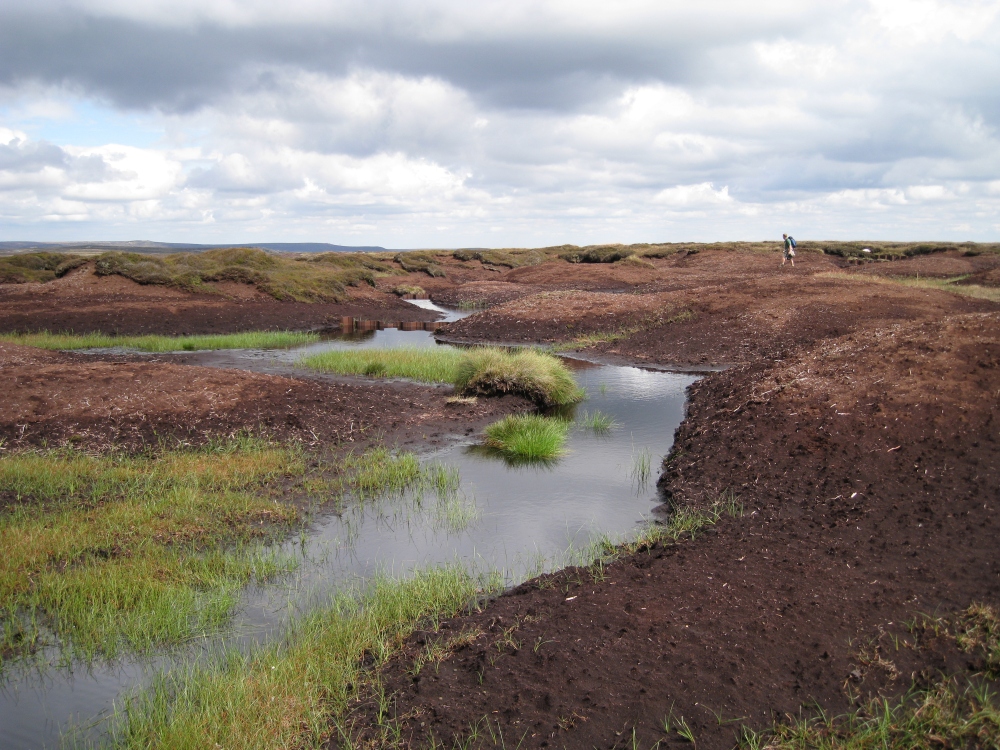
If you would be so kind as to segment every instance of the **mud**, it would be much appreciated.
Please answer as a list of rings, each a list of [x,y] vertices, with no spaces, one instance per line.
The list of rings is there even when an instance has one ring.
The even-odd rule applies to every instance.
[[[390,281],[421,285],[436,301],[485,306],[489,309],[440,329],[457,340],[562,343],[590,334],[586,357],[664,367],[727,367],[696,383],[659,485],[673,507],[702,506],[731,491],[746,511],[681,544],[645,550],[617,562],[602,576],[574,569],[524,584],[475,614],[444,623],[440,633],[418,633],[382,676],[402,726],[404,746],[423,747],[430,732],[447,745],[489,717],[510,747],[614,747],[641,746],[685,744],[660,728],[670,711],[689,722],[700,748],[728,748],[741,724],[757,729],[817,705],[836,715],[872,689],[901,695],[921,673],[969,668],[961,659],[901,654],[897,679],[873,670],[860,649],[919,613],[951,613],[977,601],[1000,604],[996,506],[1000,499],[1000,304],[944,292],[876,282],[871,275],[968,277],[984,285],[997,274],[997,256],[950,253],[849,267],[841,258],[803,252],[793,268],[781,268],[778,254],[712,250],[653,259],[650,265],[549,263],[512,270],[489,269],[476,262],[449,262],[444,279],[415,274]],[[147,444],[165,434],[189,441],[253,425],[308,441],[348,441],[380,429],[405,441],[441,440],[524,404],[480,400],[476,407],[446,405],[447,389],[297,379],[194,367],[163,360],[93,359],[2,347],[0,433],[9,445],[65,442]],[[385,320],[429,320],[434,316],[408,306],[409,318],[381,282],[351,306],[306,306],[284,305],[231,289],[227,300],[132,289],[37,297],[40,290],[0,288],[0,311],[5,328],[87,329],[85,322],[138,319],[130,333],[317,326],[344,316]],[[439,665],[411,675],[413,657],[429,640],[470,629],[483,631]],[[375,737],[374,708],[364,699],[353,707],[360,737]]]
[[[245,430],[279,439],[293,439],[315,446],[366,444],[378,438],[398,445],[439,444],[449,435],[466,433],[503,414],[530,408],[527,402],[513,397],[448,404],[451,388],[431,388],[402,383],[381,384],[342,380],[293,378],[182,364],[156,357],[100,356],[51,352],[0,343],[0,389],[6,396],[0,403],[0,436],[4,448],[72,445],[98,451],[114,447],[133,451],[180,443],[197,444]]]
[[[97,277],[89,265],[49,283],[0,284],[0,332],[70,331],[80,333],[97,331],[110,334],[131,335],[148,334],[187,335],[266,330],[336,330],[344,317],[408,322],[434,320],[437,316],[406,303],[394,295],[370,289],[351,289],[352,301],[343,304],[278,301],[249,286],[230,282],[214,284],[216,294],[195,294],[160,286],[144,286],[119,276]]]

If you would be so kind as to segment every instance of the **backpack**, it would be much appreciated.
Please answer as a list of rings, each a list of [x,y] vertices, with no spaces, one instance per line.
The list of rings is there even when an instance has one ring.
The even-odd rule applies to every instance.
[[[795,239],[791,236],[788,237],[791,245],[792,250],[793,249],[797,248],[797,243]]]

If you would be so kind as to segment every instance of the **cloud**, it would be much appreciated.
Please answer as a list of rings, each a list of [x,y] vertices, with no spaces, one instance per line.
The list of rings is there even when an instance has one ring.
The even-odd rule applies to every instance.
[[[8,231],[45,232],[71,219],[101,235],[157,230],[166,237],[228,240],[243,232],[333,240],[336,232],[375,244],[452,245],[765,236],[802,221],[798,234],[911,236],[914,231],[993,238],[1000,162],[1000,16],[996,2],[853,0],[831,4],[706,2],[702,4],[547,0],[529,3],[377,0],[351,1],[178,0],[137,3],[120,0],[8,0],[0,10],[0,185],[7,201],[1,209]],[[127,139],[128,119],[139,116],[158,137]],[[106,140],[93,143],[102,116],[115,123]],[[87,120],[87,143],[74,138],[74,126]]]

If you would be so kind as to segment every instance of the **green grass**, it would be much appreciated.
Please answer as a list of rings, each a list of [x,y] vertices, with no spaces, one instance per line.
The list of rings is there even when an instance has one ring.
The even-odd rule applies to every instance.
[[[668,318],[651,318],[639,324],[620,328],[612,331],[599,331],[581,334],[568,341],[555,344],[550,347],[550,351],[554,352],[571,351],[590,347],[602,344],[614,343],[628,338],[640,332],[664,325],[689,321],[694,318],[694,313],[689,310],[684,310]]]
[[[15,344],[53,350],[67,350],[117,347],[148,352],[162,352],[231,349],[265,349],[288,348],[317,342],[321,339],[317,334],[285,331],[260,331],[231,334],[172,337],[157,335],[129,336],[112,336],[99,333],[81,334],[55,334],[46,332],[26,334],[0,334],[0,340]]]
[[[562,361],[552,355],[533,349],[524,349],[508,351],[497,348],[483,347],[465,351],[458,365],[454,381],[457,390],[467,395],[501,395],[510,394],[523,396],[545,408],[567,406],[582,401],[585,395],[570,371]]]
[[[508,415],[485,428],[486,446],[516,460],[535,461],[549,461],[557,458],[565,452],[565,444],[570,424],[565,420],[530,414]]]
[[[437,346],[420,348],[412,347],[389,349],[356,349],[328,351],[305,357],[298,362],[300,366],[324,372],[373,377],[401,377],[429,383],[441,382],[445,383],[454,382],[458,364],[464,354],[461,350],[450,347]]]
[[[402,297],[427,298],[427,293],[422,287],[415,285],[398,285],[393,289],[393,293],[398,296]]]
[[[294,624],[280,643],[254,650],[249,656],[232,650],[217,662],[163,675],[154,685],[126,702],[114,720],[111,744],[115,748],[176,750],[221,747],[231,750],[320,746],[333,734],[338,740],[351,732],[345,716],[349,701],[357,694],[360,685],[372,685],[373,675],[364,664],[370,659],[376,669],[397,652],[415,627],[434,627],[437,622],[473,606],[483,593],[499,591],[500,578],[480,579],[457,565],[419,571],[403,581],[379,577],[363,592],[348,592]]]
[[[288,569],[292,562],[266,550],[259,543],[274,533],[274,525],[291,523],[298,517],[294,508],[260,496],[259,486],[279,476],[304,470],[300,453],[246,437],[196,450],[169,451],[157,457],[93,456],[70,451],[31,451],[0,457],[0,493],[10,501],[0,515],[0,654],[15,658],[29,653],[51,635],[68,656],[113,656],[123,649],[141,651],[159,644],[176,643],[224,624],[238,600],[240,587],[252,580],[262,580]]]
[[[591,412],[585,410],[576,418],[576,424],[582,428],[590,430],[598,434],[607,434],[613,429],[620,426],[611,415],[606,414],[598,410]]]
[[[491,347],[460,349],[449,347],[359,349],[331,351],[305,357],[299,362],[300,366],[327,372],[374,377],[403,377],[425,382],[453,383],[460,394],[485,396],[510,394],[523,396],[544,407],[565,406],[581,401],[584,395],[566,366],[555,357],[532,349],[522,349],[513,352]]]

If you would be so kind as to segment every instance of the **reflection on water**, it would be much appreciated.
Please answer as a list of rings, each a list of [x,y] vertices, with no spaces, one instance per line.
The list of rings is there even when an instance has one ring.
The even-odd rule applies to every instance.
[[[609,414],[617,425],[605,434],[579,426],[571,429],[566,456],[544,465],[513,466],[478,449],[475,437],[422,456],[422,460],[457,468],[461,479],[460,491],[438,495],[431,493],[347,506],[341,514],[319,517],[303,535],[282,545],[303,557],[298,573],[275,584],[249,590],[226,642],[249,645],[280,635],[286,623],[343,586],[382,570],[402,576],[415,567],[458,561],[483,569],[502,568],[511,582],[559,564],[567,548],[581,548],[599,534],[624,535],[637,526],[660,501],[649,481],[636,481],[636,465],[647,455],[654,475],[660,458],[670,450],[674,431],[683,417],[685,391],[694,376],[567,360],[589,397],[581,409]],[[220,646],[220,638],[193,645],[182,654],[144,662],[127,660],[112,668],[102,664],[75,672],[53,671],[45,676],[12,672],[0,700],[0,724],[5,749],[58,746],[60,734],[71,724],[90,726],[90,734],[102,730],[94,721],[107,714],[122,692],[146,684],[157,670]],[[280,355],[295,359],[320,347],[435,345],[429,330],[375,329],[364,338],[324,342]]]

